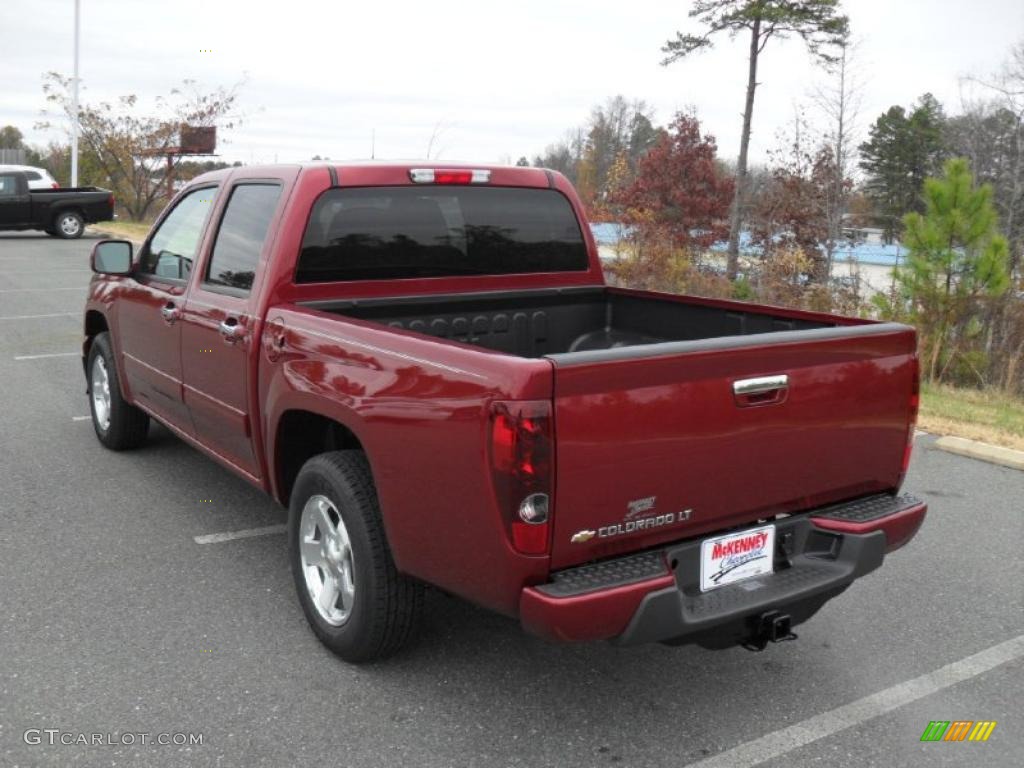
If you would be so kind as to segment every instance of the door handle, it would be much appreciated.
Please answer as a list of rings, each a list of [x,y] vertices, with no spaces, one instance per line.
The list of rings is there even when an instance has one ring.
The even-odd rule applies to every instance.
[[[163,306],[160,311],[163,318],[168,324],[173,324],[180,316],[180,311],[173,303],[169,302]]]
[[[286,329],[283,323],[278,317],[266,324],[264,331],[263,339],[267,360],[271,362],[276,362],[287,345]]]
[[[737,406],[744,407],[778,404],[783,402],[786,398],[789,384],[788,375],[783,374],[739,380],[733,382],[733,392]]]
[[[781,389],[788,388],[788,375],[777,375],[775,376],[769,376],[738,380],[733,383],[733,390],[735,395],[752,395],[761,394]]]
[[[236,318],[232,317],[226,317],[219,325],[219,331],[228,343],[233,343],[242,338],[243,333],[243,329]]]

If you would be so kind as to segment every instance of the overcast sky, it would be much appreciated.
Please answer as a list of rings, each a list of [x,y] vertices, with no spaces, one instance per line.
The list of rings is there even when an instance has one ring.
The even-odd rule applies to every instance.
[[[247,76],[240,104],[248,114],[244,126],[224,136],[219,149],[224,159],[262,162],[303,160],[317,154],[337,159],[369,157],[375,132],[377,158],[424,157],[432,134],[442,159],[493,162],[534,155],[585,119],[592,106],[617,93],[649,102],[661,124],[679,109],[693,106],[727,159],[737,154],[746,72],[744,41],[718,40],[714,50],[668,67],[659,66],[661,44],[678,29],[695,29],[686,15],[691,3],[666,0],[516,0],[500,3],[477,0],[226,2],[191,0],[82,0],[81,67],[85,102],[135,93],[146,108],[186,77],[208,85],[229,85]],[[1024,39],[1024,2],[1017,0],[845,0],[854,36],[862,39],[860,72],[865,82],[862,128],[893,103],[907,104],[929,90],[953,113],[960,109],[962,75],[987,73],[999,66],[1013,42]],[[73,0],[0,0],[0,124],[17,124],[33,144],[54,137],[32,128],[43,106],[40,75],[49,70],[72,73]],[[799,40],[772,41],[762,58],[752,151],[756,160],[775,144],[777,131],[792,119],[795,105],[806,103],[817,73]]]

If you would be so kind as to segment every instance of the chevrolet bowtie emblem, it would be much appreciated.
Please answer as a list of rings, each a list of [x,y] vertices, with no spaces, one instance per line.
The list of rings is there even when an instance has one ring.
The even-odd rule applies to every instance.
[[[597,535],[595,531],[591,530],[583,530],[574,534],[571,538],[571,543],[584,543],[592,539]]]

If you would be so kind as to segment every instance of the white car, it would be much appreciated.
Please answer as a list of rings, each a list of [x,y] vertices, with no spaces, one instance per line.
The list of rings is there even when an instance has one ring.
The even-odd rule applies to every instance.
[[[22,165],[0,165],[0,173],[12,171],[20,171],[25,173],[28,183],[29,189],[53,189],[60,188],[59,183],[51,176],[47,170],[42,168]]]

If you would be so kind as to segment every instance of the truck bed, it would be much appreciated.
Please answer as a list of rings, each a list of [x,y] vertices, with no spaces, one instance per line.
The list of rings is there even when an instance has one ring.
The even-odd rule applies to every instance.
[[[552,567],[565,567],[689,536],[705,534],[898,487],[910,420],[915,343],[913,330],[906,326],[732,302],[601,287],[306,303],[309,307],[385,330],[390,326],[552,364],[552,397],[557,438],[556,483]],[[650,513],[672,523],[653,528],[629,529],[631,504],[657,504]]]
[[[579,360],[596,356],[582,354],[654,345],[768,333],[806,331],[862,324],[867,321],[783,310],[752,308],[742,304],[662,295],[624,289],[587,287],[562,289],[360,300],[307,302],[310,308],[439,337],[528,358],[571,355]]]

